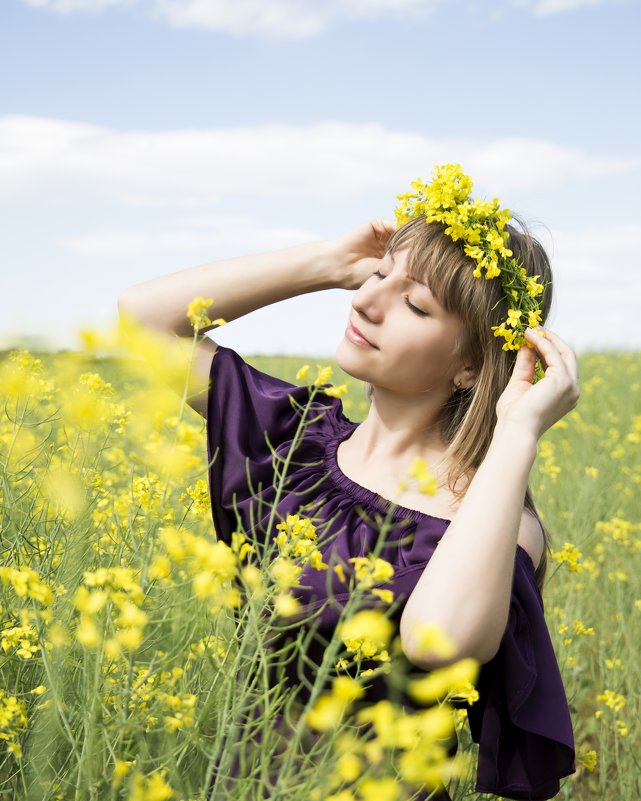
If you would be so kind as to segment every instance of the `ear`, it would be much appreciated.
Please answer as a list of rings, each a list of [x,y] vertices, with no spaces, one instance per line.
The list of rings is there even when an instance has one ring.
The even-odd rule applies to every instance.
[[[459,384],[461,389],[469,389],[476,383],[478,375],[476,370],[470,366],[465,366],[458,371],[454,377],[453,381],[455,385]]]

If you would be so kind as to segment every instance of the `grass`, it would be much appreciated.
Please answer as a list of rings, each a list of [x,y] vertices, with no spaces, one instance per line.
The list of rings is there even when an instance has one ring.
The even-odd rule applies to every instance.
[[[146,378],[126,359],[39,354],[13,359],[0,354],[0,393],[4,400],[0,426],[0,577],[0,741],[0,797],[56,799],[102,798],[121,799],[204,798],[215,761],[230,734],[224,721],[235,718],[239,675],[249,680],[260,643],[258,607],[247,606],[243,625],[255,635],[233,641],[233,596],[225,589],[224,560],[214,547],[207,490],[204,423],[188,406],[180,419],[176,394],[156,386],[150,396]],[[641,615],[641,361],[638,352],[583,353],[579,360],[582,394],[579,406],[542,438],[530,486],[554,545],[543,594],[548,624],[571,707],[579,762],[577,773],[562,782],[561,800],[640,798],[638,656]],[[332,383],[349,385],[343,400],[345,415],[358,422],[366,417],[368,405],[362,384],[341,372],[329,358],[246,356],[251,365],[292,382],[303,363],[334,366]],[[309,797],[316,766],[298,767],[302,799]],[[452,785],[454,800],[478,797],[470,788],[471,775]],[[269,686],[258,676],[253,694],[264,701]],[[458,731],[463,747],[474,755],[465,726]]]

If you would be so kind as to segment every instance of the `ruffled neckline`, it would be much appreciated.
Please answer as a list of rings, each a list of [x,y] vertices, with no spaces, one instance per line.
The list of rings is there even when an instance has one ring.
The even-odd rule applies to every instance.
[[[350,436],[360,424],[343,417],[339,428],[329,439],[324,455],[325,468],[333,482],[356,501],[371,506],[387,515],[391,509],[393,517],[408,519],[417,523],[421,522],[434,521],[448,525],[452,520],[442,518],[400,505],[357,483],[344,474],[337,463],[337,451],[340,444]]]

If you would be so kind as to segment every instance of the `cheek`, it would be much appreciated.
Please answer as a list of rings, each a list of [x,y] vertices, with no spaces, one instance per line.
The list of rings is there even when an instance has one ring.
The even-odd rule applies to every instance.
[[[429,331],[429,335],[423,330],[414,330],[414,335],[403,341],[403,346],[398,354],[399,368],[404,374],[409,375],[421,376],[423,379],[440,377],[447,372],[456,360],[457,348],[456,341],[450,332],[437,327]]]

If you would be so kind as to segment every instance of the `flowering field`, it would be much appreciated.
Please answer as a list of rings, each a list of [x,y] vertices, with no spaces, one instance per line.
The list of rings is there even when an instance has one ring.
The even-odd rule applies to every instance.
[[[38,355],[19,350],[0,355],[0,719],[0,799],[131,799],[141,801],[260,798],[265,787],[271,799],[326,801],[408,801],[414,788],[444,780],[455,800],[470,796],[475,755],[463,713],[451,710],[451,696],[473,697],[474,665],[464,662],[407,685],[427,709],[414,717],[384,705],[349,716],[370,668],[389,675],[396,652],[383,611],[391,599],[375,587],[390,574],[377,555],[354,566],[353,598],[324,661],[309,704],[289,730],[279,731],[279,712],[296,710],[295,700],[268,683],[266,637],[301,612],[291,591],[304,564],[326,570],[309,521],[294,517],[275,525],[272,556],[239,530],[230,546],[215,539],[209,506],[204,423],[171,388],[186,382],[185,356],[137,335],[133,356],[120,342],[111,356],[103,357],[98,336],[86,331],[83,353]],[[533,494],[554,541],[543,600],[572,710],[579,756],[577,774],[563,782],[560,799],[640,798],[637,631],[641,622],[641,364],[637,354],[584,355],[580,360],[582,396],[578,407],[544,436],[533,476]],[[363,386],[325,363],[301,372],[302,358],[247,358],[258,368],[296,383],[334,383],[349,417],[360,421],[367,411]],[[456,726],[464,758],[448,759],[443,744]],[[242,777],[231,795],[223,780],[233,766]],[[376,595],[381,612],[360,608]],[[431,643],[447,648],[432,631]]]

